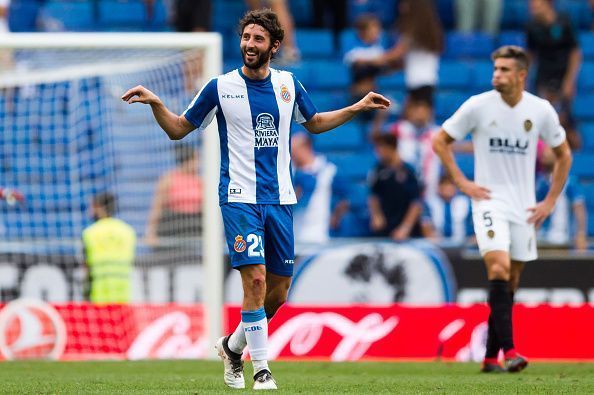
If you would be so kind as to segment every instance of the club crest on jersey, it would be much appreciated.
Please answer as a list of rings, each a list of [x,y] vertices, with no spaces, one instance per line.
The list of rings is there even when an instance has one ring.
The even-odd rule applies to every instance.
[[[234,250],[238,253],[245,251],[246,247],[246,242],[247,241],[243,240],[243,236],[239,235],[235,237]]]
[[[281,84],[280,94],[283,101],[287,103],[290,103],[291,99],[291,95],[288,88],[283,84],[282,86]]]
[[[488,230],[487,235],[490,239],[493,239],[495,235],[495,232],[491,229],[492,230]]]
[[[530,132],[530,131],[532,128],[533,124],[531,120],[528,119],[524,121],[524,128],[526,132]]]
[[[274,123],[274,118],[271,114],[267,113],[261,113],[256,117],[255,138],[255,147],[259,148],[278,147],[278,142],[279,134]]]

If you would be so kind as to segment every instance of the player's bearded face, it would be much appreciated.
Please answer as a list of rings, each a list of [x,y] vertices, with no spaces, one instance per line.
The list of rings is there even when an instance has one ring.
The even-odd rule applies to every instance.
[[[271,59],[273,46],[269,46],[267,50],[262,50],[255,46],[246,46],[241,47],[242,54],[243,60],[245,66],[251,69],[258,69],[267,63]]]

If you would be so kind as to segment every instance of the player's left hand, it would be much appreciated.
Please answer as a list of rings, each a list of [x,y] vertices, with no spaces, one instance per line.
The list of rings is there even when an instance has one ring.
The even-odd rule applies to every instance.
[[[386,98],[380,94],[373,92],[369,92],[364,98],[360,100],[357,104],[359,106],[361,111],[368,111],[376,109],[387,109],[390,105],[390,101]]]
[[[534,207],[528,208],[528,210],[531,214],[528,219],[528,223],[533,224],[538,228],[539,228],[552,211],[554,207],[554,203],[550,203],[545,200],[537,203]]]

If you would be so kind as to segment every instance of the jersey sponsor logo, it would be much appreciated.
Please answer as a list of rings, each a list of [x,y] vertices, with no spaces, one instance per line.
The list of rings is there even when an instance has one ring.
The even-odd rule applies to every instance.
[[[230,188],[229,190],[229,194],[234,195],[240,195],[242,192],[243,191],[239,188]]]
[[[284,262],[286,264],[292,264],[290,265],[294,264],[294,260],[292,259],[285,259]]]
[[[245,97],[245,95],[241,94],[222,94],[221,97],[223,99],[244,99]]]
[[[283,84],[281,87],[280,94],[283,101],[287,103],[290,103],[291,99],[291,95],[288,88]]]
[[[532,130],[533,125],[532,121],[529,119],[528,119],[524,121],[524,128],[526,132],[530,132],[531,128]]]
[[[245,241],[241,235],[239,235],[235,237],[234,249],[237,253],[241,253],[246,250],[247,245]]]
[[[526,155],[529,144],[529,141],[520,139],[504,138],[493,137],[489,139],[490,152],[495,153],[502,153],[517,154]]]
[[[265,148],[278,147],[278,142],[279,134],[274,123],[274,118],[271,114],[267,113],[262,113],[257,116],[256,120],[255,137],[255,148]]]

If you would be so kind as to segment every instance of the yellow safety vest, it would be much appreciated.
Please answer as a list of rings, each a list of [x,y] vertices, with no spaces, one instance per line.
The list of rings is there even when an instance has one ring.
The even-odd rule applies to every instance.
[[[111,218],[103,218],[86,228],[83,232],[83,241],[85,248],[86,262],[90,272],[91,281],[90,300],[94,303],[128,303],[130,299],[130,275],[135,255],[136,235],[132,227],[119,219]]]

